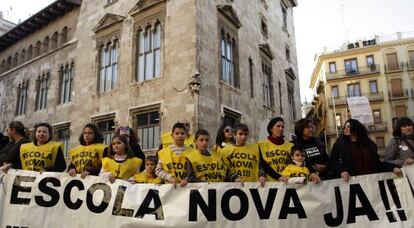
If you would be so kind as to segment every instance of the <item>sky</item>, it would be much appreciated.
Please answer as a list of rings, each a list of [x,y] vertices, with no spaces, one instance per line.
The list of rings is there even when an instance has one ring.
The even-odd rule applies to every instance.
[[[376,35],[389,35],[398,32],[414,32],[414,21],[411,16],[414,8],[414,0],[298,0],[298,6],[294,8],[294,23],[296,35],[296,39],[299,73],[301,100],[305,102],[305,96],[307,101],[312,101],[312,92],[309,88],[309,83],[312,71],[315,64],[314,59],[315,54],[322,52],[324,47],[331,49],[339,48],[345,42],[354,42],[358,39],[371,39]],[[3,13],[3,17],[13,22],[23,21],[54,1],[52,0],[38,0],[34,1],[28,0],[0,0],[0,9]]]
[[[294,8],[294,21],[297,50],[301,98],[302,102],[312,100],[312,92],[309,88],[311,75],[315,65],[314,58],[315,54],[322,52],[324,47],[332,50],[337,49],[345,42],[354,42],[359,39],[372,39],[376,35],[384,36],[401,32],[411,32],[414,37],[414,21],[412,17],[414,6],[414,0],[298,0],[298,6]]]

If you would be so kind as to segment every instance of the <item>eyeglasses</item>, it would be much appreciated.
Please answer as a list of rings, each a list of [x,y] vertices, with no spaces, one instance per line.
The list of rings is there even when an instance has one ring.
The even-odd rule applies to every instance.
[[[225,127],[224,132],[229,133],[229,132],[233,132],[233,129],[231,128],[226,128]]]
[[[120,127],[119,129],[122,131],[128,131],[129,129],[129,127]]]

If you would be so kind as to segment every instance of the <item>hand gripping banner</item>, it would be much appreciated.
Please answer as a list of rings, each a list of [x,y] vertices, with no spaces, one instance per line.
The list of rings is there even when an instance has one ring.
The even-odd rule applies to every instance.
[[[247,227],[365,227],[414,227],[414,197],[409,182],[414,183],[414,166],[405,168],[406,177],[396,178],[390,173],[353,177],[347,184],[340,179],[327,181],[317,184],[310,183],[303,185],[288,185],[281,183],[269,183],[263,188],[257,183],[245,183],[243,187],[238,183],[198,183],[176,188],[172,185],[131,184],[127,182],[118,180],[112,184],[103,178],[90,176],[85,179],[73,178],[65,173],[42,173],[10,170],[8,174],[1,174],[0,195],[0,227],[24,227],[33,228],[56,227],[153,227]]]

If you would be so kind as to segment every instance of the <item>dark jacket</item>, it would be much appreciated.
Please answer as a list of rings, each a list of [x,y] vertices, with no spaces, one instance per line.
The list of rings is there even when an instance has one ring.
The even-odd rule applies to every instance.
[[[145,156],[139,144],[134,140],[130,140],[129,143],[130,146],[134,154],[134,156],[139,158],[142,159],[142,164],[140,168],[140,171],[143,171],[145,168]]]
[[[12,163],[14,168],[15,167],[20,168],[21,170],[20,151],[20,146],[23,144],[28,143],[31,141],[25,138],[22,138],[19,142],[11,141],[4,147],[0,150],[0,167],[4,162],[8,163]]]
[[[326,170],[318,174],[324,179],[328,179],[328,168],[329,158],[327,154],[325,149],[325,145],[318,139],[314,137],[310,138],[312,139],[306,140],[305,140],[297,138],[293,141],[294,145],[301,148],[305,154],[306,157],[305,160],[306,167],[309,169],[310,173],[314,173],[316,172],[314,167],[312,167],[316,164],[325,165],[327,166]]]
[[[0,131],[0,150],[4,147],[9,143],[9,139],[6,135],[5,137]]]
[[[342,172],[346,171],[352,176],[356,176],[356,172],[352,158],[352,154],[350,146],[350,138],[341,135],[332,147],[330,163],[331,170],[330,171],[330,176],[333,178],[340,178]],[[370,138],[363,146],[367,147],[373,159],[373,165],[374,173],[387,172],[392,171],[395,166],[391,164],[382,162],[379,157],[377,150],[377,146]]]

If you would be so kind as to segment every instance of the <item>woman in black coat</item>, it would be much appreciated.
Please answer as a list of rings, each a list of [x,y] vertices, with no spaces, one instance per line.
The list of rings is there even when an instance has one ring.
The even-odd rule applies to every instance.
[[[305,163],[309,170],[311,174],[311,178],[317,179],[313,181],[319,182],[321,179],[327,179],[328,175],[328,171],[327,167],[329,160],[328,156],[325,149],[325,145],[318,139],[313,136],[313,122],[309,119],[304,118],[296,122],[294,131],[295,131],[296,138],[292,141],[295,146],[299,147],[304,150],[305,156]],[[316,176],[312,174],[318,174]]]
[[[337,178],[341,177],[344,181],[349,181],[350,177],[353,176],[371,174],[383,172],[394,171],[395,174],[400,175],[402,171],[394,165],[382,162],[379,158],[377,151],[377,146],[368,136],[367,130],[364,125],[355,119],[350,119],[345,122],[343,134],[339,137],[333,146],[331,153],[330,165],[333,177]]]

